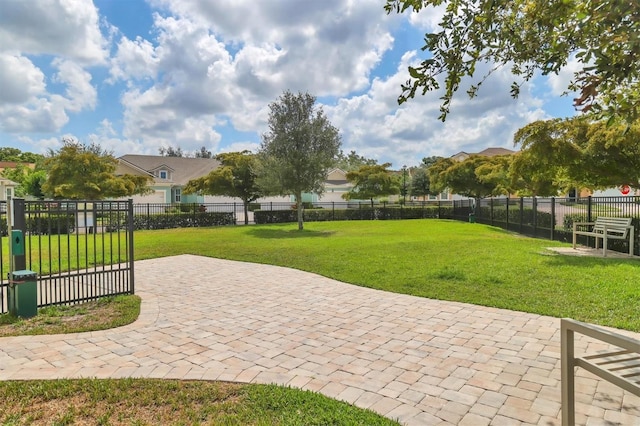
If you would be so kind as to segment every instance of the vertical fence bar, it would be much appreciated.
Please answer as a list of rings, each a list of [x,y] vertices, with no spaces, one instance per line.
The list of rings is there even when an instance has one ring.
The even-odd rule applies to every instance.
[[[134,240],[133,217],[133,200],[129,198],[127,205],[127,224],[128,240],[128,244],[129,254],[128,252],[129,284],[130,294],[135,294],[134,254]]]
[[[555,201],[555,197],[551,197],[551,225],[550,238],[552,242],[555,238],[556,215],[555,208],[556,208]]]

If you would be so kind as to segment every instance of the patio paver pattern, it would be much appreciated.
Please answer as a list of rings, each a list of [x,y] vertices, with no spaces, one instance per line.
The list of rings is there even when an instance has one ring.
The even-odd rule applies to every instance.
[[[560,425],[560,319],[460,303],[439,301],[358,287],[313,274],[285,268],[187,255],[136,262],[136,288],[143,301],[140,319],[131,325],[112,330],[66,335],[6,337],[0,339],[0,380],[93,377],[100,378],[141,377],[274,383],[311,390],[370,409],[408,425]],[[640,424],[640,399],[585,372],[579,371],[576,383],[577,423],[582,424]],[[598,349],[598,344],[579,338],[575,352]],[[638,339],[639,333],[624,333]]]

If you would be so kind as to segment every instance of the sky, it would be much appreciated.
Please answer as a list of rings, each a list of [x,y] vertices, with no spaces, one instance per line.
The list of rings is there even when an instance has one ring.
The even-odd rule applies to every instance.
[[[494,73],[483,85],[476,98],[469,100],[465,90],[472,81],[464,81],[445,123],[438,120],[441,92],[430,92],[398,106],[399,86],[408,79],[407,67],[429,56],[421,50],[424,34],[435,29],[442,11],[424,8],[420,13],[386,14],[382,0],[0,0],[0,145],[37,153],[59,149],[63,138],[71,137],[83,143],[97,143],[116,154],[158,154],[160,147],[180,147],[185,153],[194,152],[203,146],[213,153],[247,150],[256,152],[267,127],[269,105],[285,91],[311,93],[342,137],[342,150],[392,164],[392,168],[418,165],[425,156],[450,156],[460,151],[477,152],[489,147],[513,148],[513,133],[531,121],[574,115],[571,95],[562,96],[573,71],[571,62],[558,76],[537,77],[523,87],[519,98],[513,101],[508,92],[514,78],[505,68]]]

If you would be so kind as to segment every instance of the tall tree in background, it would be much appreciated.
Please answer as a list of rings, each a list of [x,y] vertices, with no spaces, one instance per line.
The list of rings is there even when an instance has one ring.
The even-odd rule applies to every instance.
[[[202,146],[199,150],[195,152],[195,158],[202,158],[209,159],[213,157],[213,156],[211,151],[207,150],[205,146]]]
[[[245,218],[245,224],[248,224],[248,210],[249,204],[262,196],[262,192],[257,183],[256,166],[257,157],[246,150],[241,152],[222,153],[215,156],[216,160],[220,161],[221,166],[212,171],[207,175],[198,179],[190,180],[184,188],[184,193],[189,193],[200,192],[204,194],[226,196],[239,198],[243,201]]]
[[[293,194],[296,198],[298,218],[298,229],[303,230],[303,216],[302,193],[307,192],[322,194],[328,170],[332,167],[339,152],[341,140],[338,130],[329,122],[322,109],[315,106],[316,98],[308,93],[300,93],[296,94],[286,91],[274,102],[269,105],[268,130],[263,136],[259,154],[260,159],[262,187],[269,192],[281,195]]]
[[[411,11],[429,13],[433,7],[445,5],[444,13],[435,32],[426,34],[424,49],[430,55],[418,66],[408,68],[410,79],[400,87],[402,92],[398,99],[401,104],[416,94],[439,89],[444,73],[444,92],[440,118],[445,121],[454,93],[459,90],[462,79],[468,77],[477,80],[468,87],[467,93],[472,98],[488,75],[507,65],[518,80],[512,83],[511,95],[517,97],[522,84],[539,74],[557,74],[574,57],[580,67],[567,89],[581,93],[573,102],[576,108],[610,117],[620,116],[630,123],[639,117],[640,93],[640,67],[636,66],[640,58],[640,2],[624,0],[388,0],[385,7],[387,13]],[[489,72],[478,79],[476,75],[478,64],[488,64]]]
[[[443,158],[432,165],[428,170],[430,181],[431,179],[432,190],[439,192],[448,189],[450,192],[473,198],[483,198],[488,196],[506,194],[505,188],[508,184],[504,183],[498,184],[494,174],[489,177],[489,172],[494,172],[492,166],[501,161],[495,157],[488,157],[473,155],[462,161],[457,161],[451,158]]]
[[[595,190],[627,185],[634,187],[640,186],[640,122],[636,121],[630,125],[622,122],[606,123],[602,121],[592,122],[584,118],[563,119],[557,119],[536,121],[527,125],[516,132],[514,142],[522,147],[510,167],[510,174],[519,189],[519,194],[530,195],[554,196],[562,191],[566,192],[575,187]]]
[[[56,152],[50,151],[49,156],[45,161],[45,167],[48,173],[47,181],[41,186],[44,193],[54,198],[98,200],[108,198],[117,198],[137,194],[144,194],[150,191],[147,185],[149,178],[145,176],[124,175],[120,176],[115,175],[117,160],[110,152],[103,150],[98,144],[84,145],[70,139],[64,139],[62,147]]]
[[[170,146],[168,147],[160,147],[158,150],[160,156],[171,157],[183,157],[184,153],[181,147],[174,147]]]
[[[392,163],[386,163],[379,165],[365,165],[354,171],[348,172],[346,176],[348,181],[354,185],[352,189],[346,193],[342,197],[348,200],[355,199],[369,199],[373,208],[374,199],[381,197],[399,194],[401,186],[399,177],[393,174],[389,169]]]
[[[335,166],[346,172],[356,170],[362,166],[367,165],[373,165],[377,164],[377,160],[367,158],[363,156],[359,155],[353,150],[346,155],[341,149],[336,159]]]
[[[432,194],[431,187],[431,183],[429,177],[427,168],[423,167],[419,167],[414,170],[411,182],[410,195],[414,197],[421,197],[425,200],[427,196]]]

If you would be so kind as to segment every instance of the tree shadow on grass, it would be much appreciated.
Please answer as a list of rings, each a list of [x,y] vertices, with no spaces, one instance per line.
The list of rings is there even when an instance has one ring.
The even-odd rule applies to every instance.
[[[283,239],[306,238],[329,237],[335,233],[332,231],[323,231],[280,229],[252,229],[248,231],[248,234],[258,238],[271,239]]]

